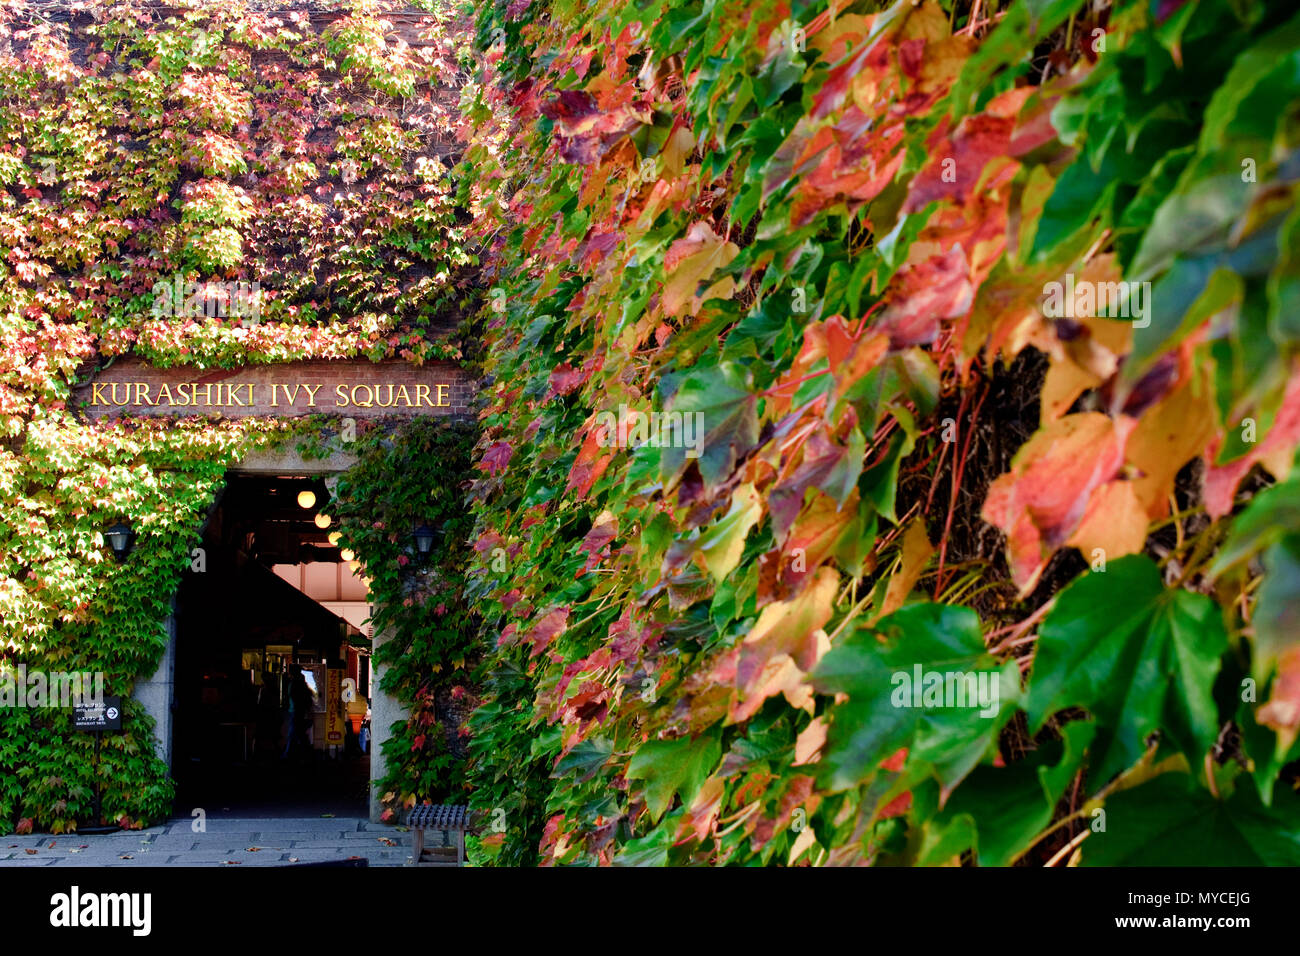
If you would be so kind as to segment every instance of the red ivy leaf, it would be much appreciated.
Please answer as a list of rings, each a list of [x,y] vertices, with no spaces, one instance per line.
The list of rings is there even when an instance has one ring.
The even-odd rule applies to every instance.
[[[499,474],[505,471],[513,454],[512,446],[505,440],[492,445],[483,456],[477,467],[491,475]]]
[[[974,291],[970,278],[967,257],[961,246],[957,244],[946,252],[906,266],[901,270],[890,289],[889,302],[877,325],[890,334],[890,345],[894,350],[932,342],[937,338],[940,320],[960,317],[970,310]]]
[[[590,370],[575,369],[566,361],[554,369],[550,377],[550,382],[553,395],[566,395],[574,391],[584,384],[590,374]]]
[[[530,657],[537,655],[560,634],[567,628],[569,609],[566,605],[548,610],[530,630],[526,639],[532,646]]]

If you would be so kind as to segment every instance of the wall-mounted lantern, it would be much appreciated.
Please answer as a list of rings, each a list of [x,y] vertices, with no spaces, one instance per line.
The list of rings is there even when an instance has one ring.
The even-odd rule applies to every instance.
[[[118,562],[124,562],[132,549],[134,541],[134,535],[130,526],[122,522],[118,522],[104,531],[104,536]]]
[[[436,539],[440,533],[426,525],[421,525],[412,532],[419,558],[423,561],[428,559]]]

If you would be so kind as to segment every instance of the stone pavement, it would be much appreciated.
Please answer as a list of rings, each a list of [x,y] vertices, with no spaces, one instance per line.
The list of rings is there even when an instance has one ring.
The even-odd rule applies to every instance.
[[[177,818],[159,827],[101,835],[61,834],[0,835],[0,866],[146,867],[167,866],[270,866],[345,860],[351,857],[365,857],[371,867],[411,865],[412,835],[407,830],[358,818],[223,818],[206,820],[206,832],[193,833],[191,819]],[[428,845],[441,844],[441,833],[425,831]]]

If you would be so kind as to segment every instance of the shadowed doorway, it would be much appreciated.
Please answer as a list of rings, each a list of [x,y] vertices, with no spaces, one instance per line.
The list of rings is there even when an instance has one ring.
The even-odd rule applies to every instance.
[[[366,816],[369,782],[367,703],[371,685],[370,640],[363,629],[369,613],[366,582],[352,556],[338,547],[333,523],[328,520],[329,493],[323,480],[299,477],[231,475],[214,508],[193,566],[183,576],[176,607],[175,734],[173,770],[177,785],[176,813],[186,817],[199,807],[209,816]]]

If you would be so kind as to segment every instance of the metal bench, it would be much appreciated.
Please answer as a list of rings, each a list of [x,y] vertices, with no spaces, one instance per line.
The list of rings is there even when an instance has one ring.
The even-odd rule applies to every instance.
[[[465,858],[464,837],[469,825],[468,807],[461,805],[438,805],[422,804],[413,808],[408,819],[408,825],[413,833],[413,861],[415,865],[452,866],[462,866]],[[456,833],[455,856],[434,852],[442,848],[430,847],[425,850],[425,829],[432,830],[442,830],[444,848],[451,849],[450,832]]]

